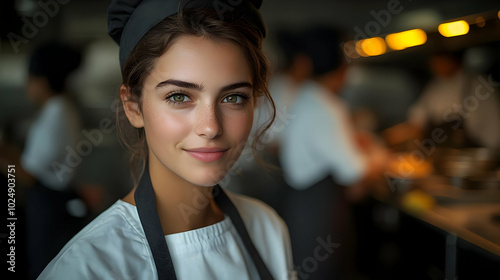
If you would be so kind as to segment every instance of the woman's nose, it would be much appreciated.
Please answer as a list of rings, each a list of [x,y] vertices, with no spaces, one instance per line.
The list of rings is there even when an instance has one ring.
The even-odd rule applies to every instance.
[[[197,110],[194,129],[196,134],[202,137],[209,139],[213,139],[222,134],[222,128],[220,112],[215,105],[201,105]]]

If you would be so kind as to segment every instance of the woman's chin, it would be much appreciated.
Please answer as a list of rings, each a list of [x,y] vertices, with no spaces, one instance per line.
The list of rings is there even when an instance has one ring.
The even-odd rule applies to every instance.
[[[221,181],[191,181],[191,183],[197,186],[202,187],[212,187],[218,184]]]
[[[227,174],[227,172],[220,172],[218,173],[208,172],[203,174],[199,174],[199,176],[193,177],[188,179],[192,184],[203,187],[211,187],[218,184]]]

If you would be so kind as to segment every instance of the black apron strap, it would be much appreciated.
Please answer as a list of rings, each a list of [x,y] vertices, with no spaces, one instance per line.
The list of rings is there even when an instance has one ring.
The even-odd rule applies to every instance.
[[[136,189],[134,196],[139,217],[147,239],[152,252],[158,275],[158,280],[173,280],[177,279],[171,257],[167,245],[163,232],[157,211],[155,197],[150,178],[148,165],[146,165],[143,175]]]
[[[136,189],[134,196],[139,217],[154,258],[159,280],[177,280],[174,267],[163,232],[157,211],[155,196],[150,178],[148,165],[146,165],[143,175]],[[244,245],[251,257],[253,262],[257,269],[261,280],[272,280],[273,278],[252,242],[244,224],[236,208],[223,189],[216,185],[213,191],[215,201],[225,214],[229,216],[238,233],[242,240]]]
[[[222,211],[230,217],[232,222],[236,229],[253,261],[253,262],[257,269],[261,280],[269,280],[274,279],[263,261],[253,243],[250,238],[243,221],[238,211],[232,202],[220,186],[216,185],[214,188],[214,197],[215,201]]]

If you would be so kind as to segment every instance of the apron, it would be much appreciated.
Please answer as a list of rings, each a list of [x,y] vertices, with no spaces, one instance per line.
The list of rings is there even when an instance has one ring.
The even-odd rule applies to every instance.
[[[157,270],[159,280],[172,280],[177,279],[172,261],[164,235],[156,208],[155,196],[150,178],[148,165],[146,165],[144,172],[135,192],[134,196],[139,217],[151,250]],[[251,257],[253,262],[256,267],[261,280],[273,279],[273,278],[252,242],[244,224],[235,206],[220,186],[216,185],[213,190],[213,194],[215,201],[224,213],[229,216],[238,233],[242,240],[247,251]]]

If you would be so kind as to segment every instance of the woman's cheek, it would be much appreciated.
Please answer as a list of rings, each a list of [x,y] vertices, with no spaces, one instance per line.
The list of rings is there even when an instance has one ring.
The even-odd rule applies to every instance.
[[[167,141],[174,141],[169,144],[176,144],[182,140],[189,132],[189,119],[182,115],[175,112],[165,112],[156,112],[151,115],[148,122],[150,127],[149,132],[153,137],[152,141],[156,142],[160,141],[161,144],[167,144],[166,140]]]
[[[242,112],[242,114],[238,114],[229,118],[230,122],[228,125],[229,127],[229,131],[231,131],[235,138],[238,138],[238,141],[246,141],[249,135],[252,128],[253,120],[253,112],[249,110],[245,112]]]

